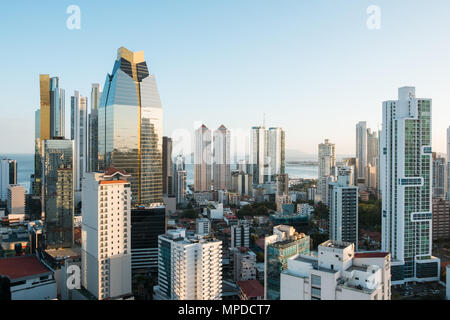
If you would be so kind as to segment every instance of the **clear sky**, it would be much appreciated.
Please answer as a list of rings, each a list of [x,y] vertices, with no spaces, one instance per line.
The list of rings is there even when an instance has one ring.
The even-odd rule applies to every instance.
[[[285,128],[287,148],[311,154],[317,153],[317,144],[327,138],[335,142],[338,154],[354,154],[355,126],[358,121],[366,120],[369,127],[378,128],[381,124],[381,103],[385,100],[396,99],[398,86],[416,86],[417,97],[433,98],[433,146],[435,151],[445,152],[445,130],[450,124],[450,1],[446,0],[219,0],[165,0],[119,1],[44,0],[40,1],[11,1],[0,10],[1,41],[0,60],[1,71],[0,84],[0,153],[32,153],[34,149],[34,112],[39,106],[39,73],[60,77],[61,86],[66,90],[66,116],[70,111],[69,97],[75,89],[90,98],[90,84],[98,81],[103,87],[106,74],[112,70],[117,48],[124,46],[133,51],[143,50],[151,73],[155,74],[164,110],[164,135],[170,135],[177,129],[193,130],[195,123],[203,122],[213,130],[222,124],[232,129],[248,130],[251,126],[262,124],[264,112],[267,126],[279,126]],[[81,30],[69,30],[66,26],[68,5],[78,5],[81,10]],[[381,8],[381,30],[370,30],[365,23],[369,17],[366,10],[372,4]]]

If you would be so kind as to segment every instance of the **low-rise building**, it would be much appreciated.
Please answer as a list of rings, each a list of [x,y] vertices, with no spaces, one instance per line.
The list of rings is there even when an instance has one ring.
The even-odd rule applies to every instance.
[[[55,300],[57,297],[57,285],[53,274],[51,270],[42,264],[40,262],[36,256],[25,256],[21,257],[13,257],[0,259],[0,275],[7,276],[10,281],[11,300]]]
[[[318,256],[300,254],[292,257],[287,261],[288,267],[281,273],[280,300],[391,300],[390,254],[381,252],[355,253],[355,244],[330,240],[321,244],[318,249]]]
[[[239,281],[248,280],[252,280],[256,279],[256,254],[247,248],[242,247],[238,247],[233,249],[233,278],[235,282]]]
[[[237,284],[239,288],[239,296],[241,300],[263,300],[264,298],[264,288],[258,280],[249,280],[245,281],[238,281]]]

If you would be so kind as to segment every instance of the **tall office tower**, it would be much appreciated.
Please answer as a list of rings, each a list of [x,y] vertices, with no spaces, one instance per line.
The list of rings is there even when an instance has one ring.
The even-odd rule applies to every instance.
[[[450,127],[448,127],[447,130],[447,175],[446,194],[446,198],[449,202],[450,200]]]
[[[285,173],[285,132],[280,128],[269,128],[268,133],[268,173],[270,181],[275,181],[277,175]]]
[[[357,182],[364,184],[365,182],[365,172],[367,164],[367,130],[365,121],[360,121],[356,126],[356,148],[357,168]]]
[[[158,284],[155,288],[155,300],[221,300],[222,290],[222,242],[209,237],[204,237],[196,235],[192,236],[186,236],[186,229],[178,229],[176,230],[168,230],[167,234],[159,236],[159,255]]]
[[[330,183],[329,188],[329,234],[330,240],[354,243],[357,251],[358,245],[358,186],[350,186],[351,176],[351,168],[339,168],[336,182]]]
[[[98,112],[98,162],[100,171],[112,167],[123,170],[132,176],[127,180],[131,183],[132,199],[132,205],[147,205],[163,202],[162,181],[162,107],[154,76],[149,74],[143,51],[132,52],[121,46],[118,51],[112,74],[107,75]]]
[[[162,163],[163,185],[163,195],[173,196],[173,174],[172,151],[172,139],[168,137],[163,137],[163,146]]]
[[[42,74],[39,76],[40,88],[40,109],[36,111],[35,116],[35,167],[33,189],[33,194],[36,196],[41,196],[42,188],[42,159],[43,149],[42,144],[44,140],[52,139],[56,137],[65,137],[65,94],[64,90],[59,88],[59,77],[51,77],[47,74]]]
[[[167,229],[167,223],[166,210],[165,206],[157,205],[152,207],[139,207],[131,210],[131,267],[134,272],[139,272],[157,271],[158,265],[158,236],[166,233]]]
[[[264,292],[265,300],[280,300],[280,280],[281,272],[287,268],[287,261],[289,258],[299,254],[310,254],[310,237],[302,233],[297,233],[293,226],[280,225],[273,228],[273,235],[265,237],[265,249]]]
[[[213,132],[213,140],[214,148],[213,152],[214,156],[213,171],[213,180],[214,190],[231,190],[231,179],[230,156],[230,131],[222,124],[218,129]]]
[[[90,113],[88,119],[88,163],[87,172],[94,172],[98,171],[98,110],[102,93],[100,90],[100,84],[92,84],[90,106]]]
[[[438,198],[445,199],[445,188],[447,177],[447,171],[446,173],[447,166],[446,159],[440,156],[437,156],[435,152],[432,153],[433,161],[432,184],[432,198]]]
[[[241,171],[233,171],[232,174],[232,178],[231,191],[235,193],[237,193],[242,196],[243,195],[251,196],[252,194],[253,182],[252,175],[250,174],[245,173]]]
[[[246,174],[249,173],[249,167],[248,169],[249,163],[248,165],[248,160],[239,160],[237,167],[237,170],[241,172],[246,173]]]
[[[231,228],[231,248],[240,247],[244,247],[249,248],[250,246],[250,225],[245,221],[238,221],[240,222],[236,225],[232,225]]]
[[[253,176],[253,184],[263,184],[267,181],[268,167],[267,163],[268,157],[268,134],[267,130],[263,127],[251,127],[250,144],[250,156],[249,160],[250,168],[250,172]]]
[[[71,138],[74,142],[74,153],[73,157],[74,161],[73,170],[74,176],[75,192],[81,192],[82,179],[85,172],[86,172],[87,160],[87,98],[80,95],[79,91],[75,91],[73,96],[71,96]]]
[[[432,241],[431,237],[432,219],[432,168],[431,113],[432,103],[431,99],[420,99],[415,97],[415,87],[403,87],[398,90],[399,100],[383,102],[383,121],[381,138],[382,150],[380,157],[382,200],[382,250],[392,254],[392,283],[397,284],[412,281],[427,281],[432,279],[439,280],[439,259],[432,257]]]
[[[47,248],[52,249],[65,248],[69,248],[73,246],[73,226],[74,204],[73,156],[73,141],[60,138],[47,140],[42,141],[43,156],[42,185],[42,215],[44,222],[45,235]]]
[[[211,132],[204,124],[200,128],[195,131],[195,142],[194,165],[194,188],[195,192],[211,191],[211,159],[212,155],[211,148]]]
[[[2,159],[0,163],[0,200],[3,201],[7,201],[8,185],[11,184],[17,184],[17,164],[16,160],[6,159]]]
[[[83,203],[82,218],[82,244],[81,253],[82,277],[82,286],[99,300],[108,299],[120,299],[131,295],[131,254],[128,239],[130,239],[131,229],[130,217],[131,209],[131,189],[128,180],[129,176],[125,172],[111,168],[102,173],[88,173],[83,177],[82,199]]]
[[[65,91],[59,87],[59,77],[51,77],[47,74],[40,74],[40,130],[41,128],[40,137],[41,141],[54,138],[55,137],[65,137]]]
[[[332,178],[335,174],[336,158],[335,151],[335,144],[330,143],[327,138],[324,143],[319,144],[319,148],[318,157],[319,165],[318,188],[318,192],[320,199],[324,204],[328,204],[328,185]]]

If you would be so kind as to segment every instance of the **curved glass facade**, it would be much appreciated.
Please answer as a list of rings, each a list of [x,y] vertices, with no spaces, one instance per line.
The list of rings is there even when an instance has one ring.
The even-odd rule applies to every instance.
[[[98,112],[98,163],[101,171],[111,166],[124,171],[131,175],[132,204],[147,205],[162,202],[162,108],[154,77],[149,74],[145,61],[141,61],[143,54],[131,52],[121,47],[111,75],[107,76]]]

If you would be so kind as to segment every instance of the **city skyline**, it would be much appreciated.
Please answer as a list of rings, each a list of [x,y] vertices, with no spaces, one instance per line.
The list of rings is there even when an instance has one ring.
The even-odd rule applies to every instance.
[[[110,71],[110,63],[117,48],[123,45],[131,50],[145,50],[151,71],[156,76],[164,110],[163,135],[168,136],[180,128],[192,133],[200,121],[215,129],[223,124],[232,132],[236,129],[249,130],[251,126],[262,125],[265,117],[266,127],[282,127],[286,132],[286,149],[315,156],[317,144],[327,138],[336,143],[337,154],[354,154],[354,125],[360,121],[367,121],[367,128],[380,129],[383,100],[395,99],[397,87],[414,86],[418,88],[417,97],[431,97],[434,115],[445,114],[447,106],[445,95],[448,88],[444,79],[450,71],[448,56],[450,45],[437,39],[445,38],[445,27],[449,25],[444,12],[450,5],[444,1],[436,1],[432,7],[423,3],[407,1],[379,1],[382,17],[380,30],[369,30],[366,25],[369,0],[356,4],[337,4],[327,0],[312,4],[286,0],[282,5],[268,2],[225,3],[211,2],[207,5],[190,5],[179,2],[143,4],[135,20],[143,24],[139,32],[130,33],[138,24],[132,21],[121,30],[104,21],[124,14],[125,19],[136,12],[132,7],[119,11],[94,3],[79,1],[81,12],[81,30],[68,30],[66,24],[68,3],[13,5],[0,15],[10,31],[5,34],[5,41],[12,43],[11,49],[0,52],[4,72],[8,77],[0,83],[4,89],[0,142],[2,153],[33,153],[34,112],[39,106],[38,74],[49,74],[59,78],[60,85],[66,92],[66,137],[69,137],[68,115],[69,95],[76,90],[89,97],[92,83],[100,83],[103,91],[104,74]],[[449,126],[445,117],[433,116],[433,151],[445,153],[445,130]],[[95,40],[96,50],[72,50],[78,44],[92,45]],[[150,22],[140,22],[139,15],[149,14],[153,17],[163,16],[168,19],[155,18]],[[33,31],[34,14],[46,21]],[[60,39],[57,44],[42,40],[43,35]],[[99,37],[107,31],[117,35],[116,39]],[[217,111],[225,108],[229,110],[220,119],[216,119]],[[25,17],[19,22],[11,19],[20,12]],[[13,60],[27,61],[23,65],[5,63]],[[7,137],[13,135],[16,139],[14,144],[9,143]],[[12,37],[22,39],[21,43],[11,42]],[[422,20],[423,15],[434,17]],[[389,52],[381,49],[389,45]],[[141,41],[144,35],[149,41]],[[333,122],[338,117],[343,121]]]

